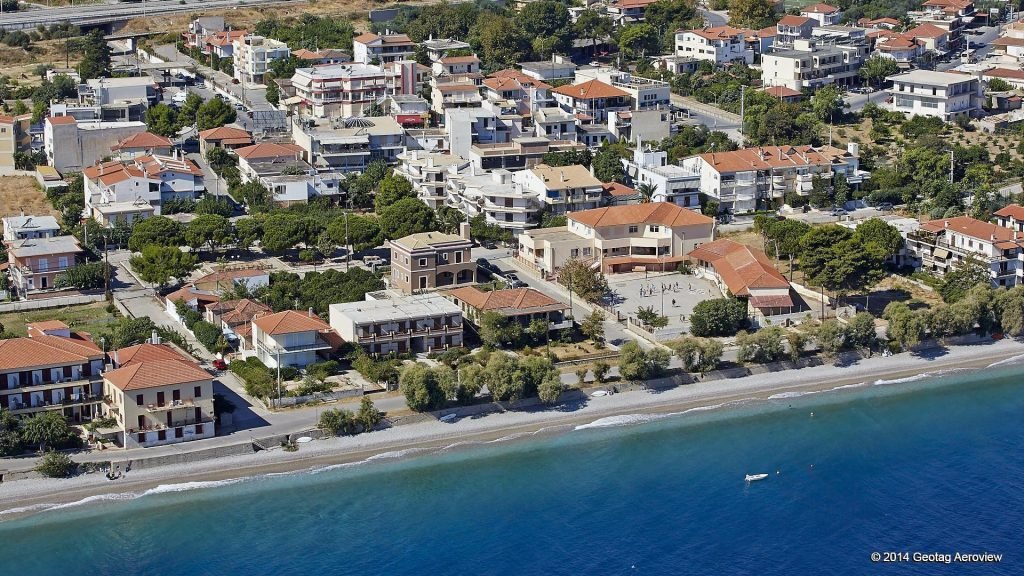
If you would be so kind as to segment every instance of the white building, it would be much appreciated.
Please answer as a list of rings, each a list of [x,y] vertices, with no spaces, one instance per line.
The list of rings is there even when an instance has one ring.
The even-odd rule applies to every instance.
[[[252,319],[252,337],[257,358],[269,368],[289,366],[303,368],[320,360],[318,353],[330,350],[334,347],[329,341],[331,337],[331,327],[311,312],[303,313],[291,310],[281,312]]]
[[[696,210],[700,210],[700,189],[701,173],[692,165],[688,168],[667,162],[667,152],[646,148],[640,143],[634,153],[633,159],[623,161],[626,172],[631,179],[634,189],[642,184],[649,184],[656,188],[650,199],[651,202],[670,202],[679,206]]]
[[[814,20],[821,26],[839,25],[842,17],[842,11],[837,7],[821,3],[811,4],[800,9],[800,16]]]
[[[408,150],[398,155],[398,164],[394,171],[409,180],[420,199],[434,210],[444,204],[447,197],[446,189],[450,174],[457,174],[469,167],[470,162],[456,155],[418,150]]]
[[[556,215],[596,208],[600,205],[603,185],[588,169],[580,165],[553,167],[541,164],[529,169],[514,173],[514,181],[521,184],[525,192],[535,195],[548,210]]]
[[[795,90],[814,89],[830,84],[847,85],[859,82],[858,72],[866,57],[866,46],[836,45],[828,46],[820,45],[814,40],[801,39],[794,42],[794,49],[768,53],[762,56],[762,82],[764,86],[782,86]]]
[[[727,63],[741,61],[749,65],[753,63],[754,57],[754,51],[745,44],[745,31],[727,26],[716,27],[677,31],[675,35],[675,51],[677,56],[694,58],[698,60],[709,61],[716,65],[722,65]]]
[[[44,124],[44,147],[48,165],[61,172],[81,171],[111,154],[111,147],[128,137],[147,131],[146,123],[139,121],[122,122],[78,121],[70,115],[47,117]]]
[[[86,213],[103,225],[110,227],[119,222],[130,224],[139,219],[161,214],[162,203],[174,199],[196,199],[205,191],[204,174],[190,159],[173,156],[151,155],[139,157],[127,162],[115,161],[98,164],[83,171]]]
[[[381,64],[404,60],[414,59],[416,44],[410,40],[406,34],[391,34],[379,35],[371,33],[365,33],[353,38],[353,61],[365,64],[379,63]]]
[[[542,206],[538,193],[528,188],[521,182],[516,180],[517,176],[524,177],[527,171],[513,173],[507,170],[499,169],[488,172],[480,172],[471,164],[469,169],[448,178],[447,205],[457,208],[469,218],[483,214],[488,224],[512,231],[517,234],[523,230],[534,227],[538,224],[538,214]]]
[[[271,38],[267,38],[253,34],[249,34],[233,41],[234,77],[244,84],[262,84],[266,73],[270,70],[270,63],[275,60],[289,58],[290,50],[287,44]]]
[[[886,78],[893,83],[889,91],[892,96],[892,109],[908,116],[918,115],[938,117],[945,121],[951,121],[960,116],[970,117],[979,113],[982,96],[980,82],[977,77],[958,73],[940,72],[924,70],[915,70]]]
[[[575,73],[577,66],[567,57],[559,55],[553,55],[551,61],[523,62],[518,63],[522,73],[526,75],[541,81],[548,82],[555,80],[570,80],[574,78]]]
[[[371,105],[379,101],[387,95],[394,93],[395,80],[394,73],[379,66],[356,63],[347,63],[296,69],[292,79],[292,85],[295,90],[295,98],[299,99],[300,113],[317,117],[343,117],[362,116]]]
[[[390,116],[376,117],[338,118],[318,121],[314,126],[311,122],[293,121],[292,135],[297,145],[303,150],[311,165],[320,172],[362,172],[372,161],[381,160],[387,163],[396,163],[399,154],[405,150],[405,136],[402,127]]]
[[[3,240],[9,242],[25,239],[47,238],[59,235],[60,225],[53,216],[30,216],[23,215],[3,217]]]
[[[442,350],[462,345],[462,313],[458,305],[435,293],[400,296],[385,292],[368,294],[365,301],[331,304],[329,308],[330,326],[347,342],[359,345],[367,352],[374,355],[394,353],[422,353]]]

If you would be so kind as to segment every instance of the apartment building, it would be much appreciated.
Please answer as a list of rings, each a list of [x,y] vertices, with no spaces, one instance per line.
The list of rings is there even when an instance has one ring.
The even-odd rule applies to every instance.
[[[21,215],[3,217],[3,242],[12,242],[25,239],[36,239],[53,237],[59,235],[60,226],[55,217],[48,215],[44,216]]]
[[[801,195],[809,195],[815,176],[830,180],[837,174],[843,174],[851,185],[858,185],[871,174],[859,169],[859,145],[850,142],[846,150],[828,146],[778,146],[750,148],[729,152],[712,152],[683,159],[679,164],[686,170],[700,174],[700,194],[719,202],[720,211],[737,213],[748,212],[768,206],[782,199],[786,193],[794,192]]]
[[[793,49],[776,51],[762,56],[762,81],[765,86],[782,86],[798,91],[806,89],[816,89],[829,84],[850,85],[859,82],[858,72],[866,58],[867,48],[862,45],[821,45],[815,40],[800,39],[794,42]]]
[[[75,264],[77,256],[85,251],[79,245],[77,238],[71,235],[21,239],[7,242],[8,268],[10,275],[11,289],[14,295],[22,299],[27,299],[30,293],[54,289],[57,276]]]
[[[444,129],[447,135],[449,149],[452,153],[465,158],[469,158],[471,149],[475,145],[507,144],[522,134],[522,118],[508,118],[493,111],[477,107],[446,109],[444,113]]]
[[[553,55],[550,61],[522,62],[518,63],[521,73],[540,81],[546,82],[568,80],[573,80],[577,66],[570,58],[560,55]]]
[[[565,140],[555,140],[544,137],[520,137],[512,138],[511,142],[487,144],[475,143],[470,146],[467,157],[477,169],[489,170],[502,168],[510,170],[521,170],[534,167],[541,163],[544,155],[548,153],[586,150],[586,145],[580,142]]]
[[[138,157],[156,155],[167,157],[172,154],[173,144],[169,138],[157,135],[147,131],[134,134],[120,141],[110,148],[119,160],[133,160]]]
[[[215,33],[207,39],[204,52],[220,58],[233,58],[235,42],[240,41],[249,33],[243,29],[241,30],[229,30]]]
[[[247,182],[257,180],[261,177],[279,175],[286,169],[291,168],[289,171],[299,170],[308,174],[312,169],[303,157],[308,153],[302,146],[291,143],[262,142],[257,144],[236,149],[235,153],[238,159],[239,172],[243,182]]]
[[[911,11],[906,14],[912,21],[918,24],[931,24],[947,31],[950,47],[955,50],[959,50],[964,42],[964,31],[967,23],[975,21],[975,7],[972,0],[926,0],[919,11]]]
[[[71,332],[68,326],[58,321],[27,323],[28,337],[0,339],[0,406],[21,419],[46,411],[59,411],[72,422],[88,421],[101,413],[102,391],[101,374],[104,363],[104,352],[84,334]]]
[[[554,140],[575,141],[577,137],[577,130],[576,119],[574,115],[556,107],[538,108],[533,114],[532,119],[536,136],[548,138]]]
[[[348,63],[352,61],[352,56],[347,52],[335,49],[323,49],[315,51],[304,49],[300,49],[292,52],[292,54],[305,65],[316,66]]]
[[[456,175],[470,166],[469,161],[451,154],[418,150],[407,150],[397,156],[398,162],[395,172],[409,180],[420,199],[434,210],[446,203],[447,193],[447,185],[452,174]]]
[[[111,122],[120,121],[143,121],[146,110],[159,101],[160,93],[158,84],[151,76],[140,77],[104,78],[90,79],[78,86],[78,101],[60,103],[51,108],[51,115],[66,114],[75,116],[79,120],[95,120]]]
[[[621,26],[643,22],[645,19],[645,12],[647,7],[657,0],[613,0],[608,3],[606,10],[608,15],[617,26]]]
[[[203,16],[190,21],[187,31],[183,33],[185,46],[193,48],[205,48],[207,39],[216,33],[226,30],[226,26],[225,19],[220,16]]]
[[[271,62],[280,59],[287,59],[290,55],[290,48],[283,42],[254,34],[248,34],[233,41],[233,55],[234,77],[244,84],[262,84],[265,79],[265,75],[270,69]]]
[[[116,441],[124,448],[148,447],[209,438],[215,436],[215,414],[212,376],[184,354],[171,346],[154,341],[116,350],[112,354],[114,369],[103,373],[104,405],[105,416],[114,418],[120,431]]]
[[[330,325],[344,341],[360,346],[369,354],[376,355],[435,352],[462,345],[463,336],[462,315],[459,307],[438,294],[397,295],[384,292],[367,294],[366,301],[335,304],[329,306]]]
[[[818,26],[831,26],[840,24],[842,17],[842,11],[837,7],[822,3],[816,3],[800,8],[800,16],[814,20]]]
[[[311,165],[319,172],[347,173],[364,171],[369,164],[378,160],[391,164],[397,163],[399,154],[405,151],[405,134],[401,125],[391,116],[375,117],[357,117],[328,119],[315,122],[295,120],[292,124],[292,135],[297,147],[301,149]]]
[[[79,172],[110,156],[112,146],[130,136],[147,130],[146,123],[139,121],[124,122],[78,121],[73,115],[47,116],[44,125],[44,147],[48,165],[60,172]]]
[[[667,152],[645,147],[639,142],[632,160],[623,161],[626,173],[635,187],[647,183],[655,188],[649,202],[669,202],[682,207],[696,210],[700,210],[700,184],[701,176],[699,170],[692,166],[688,168],[667,162]]]
[[[993,218],[999,226],[1022,233],[1024,233],[1024,206],[1017,204],[1010,204],[993,213]]]
[[[32,136],[30,132],[32,114],[25,114],[17,116],[0,115],[0,173],[16,170],[15,153],[29,153],[32,149]]]
[[[788,48],[793,47],[796,41],[802,39],[807,39],[811,37],[812,31],[816,24],[815,20],[804,16],[786,15],[779,20],[776,26],[776,33],[774,44],[776,48]]]
[[[675,31],[675,52],[677,56],[693,58],[699,60],[712,62],[715,66],[733,62],[743,62],[749,65],[754,62],[754,50],[745,43],[745,30],[724,26],[716,27]]]
[[[567,214],[568,226],[529,230],[519,236],[520,248],[516,256],[519,261],[545,275],[554,275],[569,259],[580,259],[608,273],[675,269],[693,249],[714,239],[714,219],[664,201],[634,205],[610,206]]]
[[[473,286],[468,286],[444,292],[444,296],[459,306],[465,319],[474,324],[479,325],[481,316],[488,313],[500,315],[520,324],[524,329],[537,320],[544,322],[549,331],[572,328],[572,320],[568,318],[569,305],[556,300],[533,288],[520,288],[485,291]]]
[[[205,158],[210,149],[217,148],[223,148],[229,150],[247,147],[253,144],[252,136],[248,131],[238,128],[226,126],[219,127],[201,131],[199,135],[200,152]]]
[[[595,80],[613,88],[624,91],[627,95],[626,102],[630,110],[646,110],[664,108],[669,107],[671,88],[667,82],[638,76],[609,67],[586,67],[576,70],[576,85],[581,85],[590,80]],[[603,122],[603,118],[594,116],[593,122]],[[581,122],[587,123],[587,119],[581,118]]]
[[[434,77],[431,84],[431,110],[438,115],[446,116],[449,111],[466,108],[479,108],[482,104],[484,99],[480,92],[481,80],[479,73],[469,75]]]
[[[131,223],[148,216],[161,214],[162,203],[172,199],[197,199],[205,190],[204,175],[201,169],[187,158],[176,156],[148,155],[137,157],[129,161],[110,161],[92,166],[83,171],[85,190],[85,211],[104,226],[110,228],[118,222]]]
[[[581,165],[575,165],[555,167],[540,164],[532,168],[515,173],[513,177],[516,182],[522,185],[524,191],[536,196],[543,205],[553,214],[561,214],[594,208],[600,205],[603,184],[588,169]]]
[[[556,102],[560,108],[575,115],[582,121],[588,121],[602,123],[606,121],[608,114],[631,109],[630,94],[624,90],[597,80],[591,80],[578,84],[560,86],[553,89],[552,94]]]
[[[297,69],[292,77],[292,82],[300,113],[318,118],[363,116],[370,106],[393,92],[395,82],[394,73],[380,66],[357,63],[345,63]]]
[[[510,69],[493,73],[482,81],[482,91],[486,102],[490,103],[493,107],[514,108],[517,113],[525,117],[531,115],[536,110],[554,106],[554,101],[551,95],[552,86],[519,71]]]
[[[291,366],[302,368],[322,360],[319,353],[326,353],[335,347],[333,334],[329,325],[325,323],[310,310],[305,313],[292,310],[255,317],[251,322],[251,336],[257,358],[267,366],[272,368]]]
[[[528,189],[520,182],[516,180],[516,174],[502,168],[486,172],[477,171],[474,165],[470,165],[468,169],[448,177],[447,205],[458,209],[469,218],[482,214],[488,224],[509,230],[516,234],[523,230],[537,226],[542,203],[539,199],[537,192]]]
[[[353,38],[353,61],[364,64],[387,63],[404,60],[414,60],[416,44],[405,34],[389,34],[379,35],[371,33],[365,33]]]
[[[391,255],[391,263],[390,288],[405,294],[410,294],[442,288],[475,283],[477,266],[471,255],[472,243],[469,238],[469,224],[464,222],[460,227],[460,235],[437,232],[427,232],[414,234],[388,242]]]
[[[982,100],[980,81],[976,76],[950,72],[939,72],[927,70],[914,70],[886,78],[893,83],[889,91],[892,96],[892,110],[903,113],[909,117],[915,115],[937,117],[945,121],[952,121],[961,116],[971,117],[979,114]]]
[[[450,52],[471,50],[471,46],[469,43],[449,38],[439,39],[431,38],[420,43],[420,44],[426,51],[428,60],[432,63],[437,62],[448,56]]]
[[[918,230],[907,235],[906,246],[908,254],[921,269],[940,276],[954,269],[968,258],[978,259],[987,266],[993,286],[1013,286],[1024,281],[1024,250],[1022,246],[1024,234],[1015,229],[974,219],[966,216],[945,219],[940,219],[922,223]]]

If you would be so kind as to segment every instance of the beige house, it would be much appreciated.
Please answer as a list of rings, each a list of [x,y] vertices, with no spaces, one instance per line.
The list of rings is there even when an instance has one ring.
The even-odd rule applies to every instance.
[[[30,292],[54,289],[57,276],[76,264],[77,256],[85,251],[80,247],[76,237],[68,235],[39,238],[26,238],[6,242],[12,291],[20,298],[26,299]]]
[[[445,295],[461,308],[464,317],[471,322],[478,325],[480,316],[489,313],[496,313],[512,319],[526,327],[536,320],[543,320],[547,325],[549,331],[570,328],[573,322],[566,318],[569,306],[552,298],[533,288],[519,288],[500,290],[483,291],[473,286],[467,286],[446,292]]]
[[[390,287],[406,294],[446,287],[453,287],[475,283],[477,266],[472,257],[468,223],[462,223],[462,235],[449,234],[438,232],[427,232],[414,234],[389,242],[391,253],[391,268]]]
[[[31,152],[31,136],[29,132],[32,114],[25,114],[17,116],[0,116],[0,172],[15,170],[14,154],[18,152]]]
[[[214,437],[213,381],[212,376],[179,351],[165,344],[145,343],[114,351],[112,357],[115,368],[103,374],[106,416],[114,418],[120,431],[118,440],[123,447],[146,447]]]
[[[599,207],[604,184],[582,165],[573,165],[554,167],[541,164],[529,169],[515,173],[513,179],[523,187],[524,191],[531,192],[554,214],[564,214],[571,211],[585,210]]]
[[[635,205],[611,206],[568,214],[568,226],[530,230],[519,236],[520,248],[516,258],[545,275],[553,274],[571,259],[578,259],[601,268],[606,273],[673,269],[685,259],[688,253],[702,244],[711,241],[714,235],[714,219],[665,201]]]

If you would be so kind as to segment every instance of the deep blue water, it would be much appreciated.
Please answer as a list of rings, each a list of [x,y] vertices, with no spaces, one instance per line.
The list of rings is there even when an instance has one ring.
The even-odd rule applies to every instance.
[[[199,575],[358,574],[610,574],[777,575],[872,574],[971,575],[1024,574],[1024,435],[1021,428],[1024,399],[1020,368],[1002,368],[915,383],[780,400],[723,414],[691,414],[635,426],[579,430],[551,437],[386,463],[257,479],[222,487],[149,495],[135,500],[84,506],[0,523],[0,573],[39,576],[55,574]],[[873,551],[1002,553],[999,564],[872,564]],[[745,485],[743,475],[770,471],[768,481]]]

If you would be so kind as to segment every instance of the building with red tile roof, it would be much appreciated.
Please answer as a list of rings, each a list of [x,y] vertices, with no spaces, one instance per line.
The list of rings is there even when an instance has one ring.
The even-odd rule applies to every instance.
[[[716,65],[723,65],[732,62],[742,62],[752,65],[754,57],[754,49],[746,43],[747,33],[753,31],[725,26],[718,26],[687,30],[677,30],[675,34],[675,55],[683,57],[689,57],[710,62]]]
[[[712,242],[702,245],[689,253],[689,258],[696,262],[696,271],[698,275],[708,278],[715,282],[723,293],[728,293],[738,298],[746,299],[750,307],[765,316],[792,313],[797,305],[791,292],[790,284],[761,250],[727,239],[719,239]]]
[[[589,116],[599,123],[605,122],[609,113],[630,110],[630,97],[628,92],[597,80],[590,80],[579,84],[565,85],[555,88],[551,92],[554,99],[562,109],[573,114],[583,114]]]
[[[485,291],[473,286],[467,286],[444,292],[443,295],[460,307],[464,318],[478,325],[482,316],[491,312],[514,320],[525,328],[537,320],[544,322],[549,331],[571,327],[571,322],[566,322],[565,313],[569,308],[567,304],[556,300],[533,288],[519,288]]]
[[[921,269],[940,276],[956,268],[964,259],[971,258],[981,261],[988,269],[993,286],[1013,286],[1022,282],[1024,275],[1020,260],[1024,235],[1014,215],[1019,215],[1018,208],[1009,207],[995,214],[998,225],[965,216],[923,222],[916,233],[908,234],[906,245],[908,254],[917,261]]]
[[[157,155],[170,156],[173,145],[170,139],[166,137],[157,135],[147,131],[134,134],[120,141],[110,148],[112,151],[117,153],[123,159],[131,159],[137,156],[158,154]]]
[[[121,221],[130,224],[135,221],[161,212],[161,204],[168,199],[195,199],[205,191],[204,173],[194,162],[182,156],[174,155],[146,154],[126,160],[107,162],[88,167],[83,172],[86,193],[85,202],[86,210],[102,225],[111,227]]]
[[[44,411],[60,411],[76,422],[88,420],[101,414],[102,387],[100,377],[104,362],[104,352],[85,335],[71,332],[64,323],[55,320],[28,324],[28,337],[0,340],[0,406],[18,417],[28,417]]]
[[[210,149],[219,147],[231,150],[248,147],[253,144],[252,135],[244,129],[226,126],[221,127],[205,130],[199,133],[200,147],[200,151],[205,156]]]
[[[291,309],[278,313],[255,317],[251,322],[253,344],[257,356],[267,367],[292,366],[301,368],[320,360],[317,354],[332,349],[331,327],[312,312],[298,312]]]

